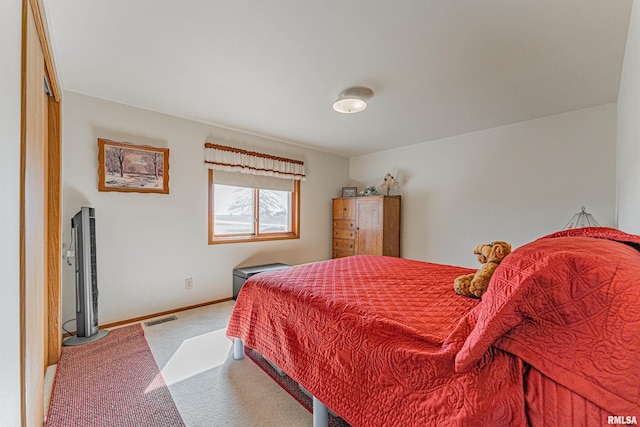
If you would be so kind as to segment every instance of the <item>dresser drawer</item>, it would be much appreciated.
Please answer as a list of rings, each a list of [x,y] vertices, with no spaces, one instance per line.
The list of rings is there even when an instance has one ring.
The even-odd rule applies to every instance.
[[[340,199],[333,199],[333,218],[337,219],[350,220],[355,220],[355,198],[342,198]]]
[[[348,239],[352,240],[355,239],[356,230],[342,229],[334,229],[333,236],[336,239]]]
[[[355,230],[356,228],[356,222],[351,220],[334,220],[333,222],[333,226],[334,230],[340,229],[343,230]]]
[[[355,247],[355,241],[353,240],[341,239],[334,239],[333,242],[333,249],[347,250],[351,250],[353,251]]]
[[[332,252],[332,258],[338,258],[352,256],[355,254],[354,250],[340,249],[334,249]]]

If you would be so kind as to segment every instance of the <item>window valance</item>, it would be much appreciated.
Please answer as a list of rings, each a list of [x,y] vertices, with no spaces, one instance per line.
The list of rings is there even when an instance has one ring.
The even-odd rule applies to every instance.
[[[267,176],[295,180],[305,180],[304,162],[297,160],[274,156],[270,155],[207,142],[205,145],[205,165],[207,168],[229,172],[239,172],[247,174]]]

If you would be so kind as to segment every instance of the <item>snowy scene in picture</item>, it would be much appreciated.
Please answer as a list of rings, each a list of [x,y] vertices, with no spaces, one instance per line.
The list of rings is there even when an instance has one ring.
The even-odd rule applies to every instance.
[[[105,169],[106,173],[105,184],[108,187],[142,188],[157,189],[162,189],[164,184],[163,180],[164,170],[164,154],[160,152],[133,149],[116,146],[105,146]]]

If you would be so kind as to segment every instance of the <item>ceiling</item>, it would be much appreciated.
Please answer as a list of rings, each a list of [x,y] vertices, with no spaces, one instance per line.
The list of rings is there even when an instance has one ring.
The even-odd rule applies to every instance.
[[[44,0],[59,78],[64,89],[193,120],[214,124],[345,156],[355,156],[617,101],[632,0],[400,0],[396,1],[348,0],[301,1],[297,0],[193,0],[171,1],[145,0]],[[341,90],[363,84],[375,92],[364,113],[340,115],[331,108]]]

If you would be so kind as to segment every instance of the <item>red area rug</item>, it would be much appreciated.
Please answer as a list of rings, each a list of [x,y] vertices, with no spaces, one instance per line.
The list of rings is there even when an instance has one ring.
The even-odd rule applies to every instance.
[[[176,427],[184,425],[176,407],[145,338],[140,324],[113,330],[105,337],[97,341],[77,346],[63,347],[61,357],[58,364],[46,423],[47,427],[122,427],[141,426]]]

